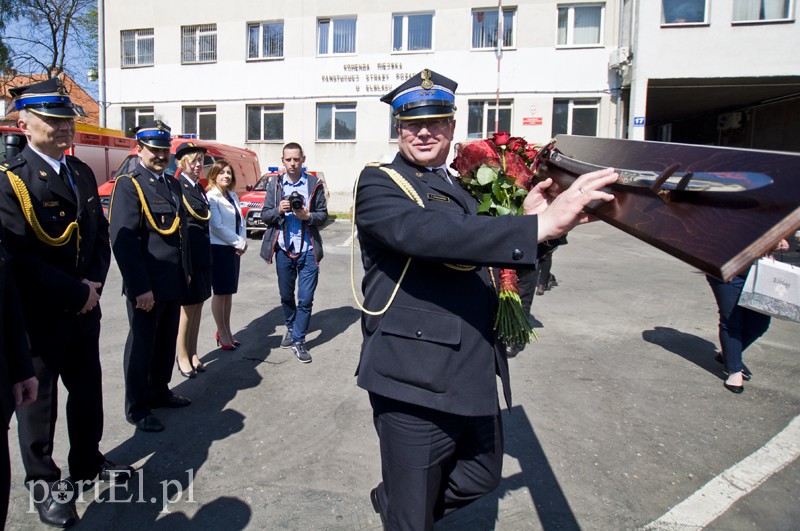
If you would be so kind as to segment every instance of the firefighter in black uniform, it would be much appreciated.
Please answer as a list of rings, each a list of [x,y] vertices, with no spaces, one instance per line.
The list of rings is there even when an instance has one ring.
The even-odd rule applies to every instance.
[[[130,475],[131,467],[114,465],[98,450],[103,430],[103,415],[99,342],[101,312],[98,300],[110,265],[108,226],[100,205],[94,176],[90,168],[78,159],[63,154],[72,144],[79,109],[73,105],[59,79],[53,78],[42,82],[9,90],[20,113],[18,125],[27,138],[27,145],[19,155],[5,162],[0,172],[0,219],[4,227],[3,239],[13,258],[15,278],[20,293],[40,395],[35,403],[17,412],[22,459],[26,470],[26,480],[41,520],[50,525],[66,528],[79,520],[73,503],[56,503],[50,495],[51,485],[61,479],[61,472],[52,457],[57,411],[57,384],[59,376],[68,393],[66,409],[70,447],[68,462],[72,480],[108,479],[116,473]]]
[[[495,339],[493,327],[498,298],[488,267],[534,268],[538,241],[556,238],[583,219],[580,211],[592,200],[610,200],[614,197],[597,189],[617,179],[610,169],[578,177],[574,185],[553,199],[546,194],[550,179],[534,187],[525,200],[526,216],[477,217],[477,203],[448,172],[446,164],[455,128],[455,81],[425,69],[381,99],[392,106],[396,122],[399,153],[389,165],[368,164],[357,181],[354,213],[364,266],[362,322],[363,339],[357,384],[369,392],[374,422],[380,442],[383,481],[371,493],[372,503],[387,529],[431,529],[435,521],[495,489],[501,477],[503,445],[496,375],[502,378],[506,401],[510,404],[508,365],[504,348]]]
[[[142,431],[155,432],[164,430],[164,424],[152,413],[152,409],[161,407],[176,408],[188,406],[192,402],[187,398],[173,394],[168,386],[176,353],[176,344],[181,302],[190,280],[191,274],[188,252],[187,220],[179,182],[163,171],[170,165],[171,129],[160,121],[140,125],[136,130],[137,149],[141,162],[131,174],[117,176],[109,210],[111,245],[122,276],[130,327],[125,347],[124,361],[126,396],[126,419]]]

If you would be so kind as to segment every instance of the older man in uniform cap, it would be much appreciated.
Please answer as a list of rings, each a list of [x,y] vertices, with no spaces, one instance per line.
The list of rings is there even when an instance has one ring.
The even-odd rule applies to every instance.
[[[190,405],[189,399],[172,393],[168,386],[176,353],[176,343],[180,314],[180,304],[191,275],[188,248],[187,220],[179,182],[163,171],[170,165],[171,129],[160,121],[140,125],[136,130],[137,149],[141,162],[131,174],[117,176],[109,210],[111,245],[122,276],[130,327],[125,348],[124,361],[126,396],[126,419],[143,432],[161,432],[166,426],[151,411],[158,407],[178,408]]]
[[[374,423],[380,440],[383,481],[370,493],[373,505],[387,529],[431,529],[435,521],[492,491],[500,482],[503,450],[502,429],[495,375],[502,379],[506,403],[510,404],[508,366],[504,348],[496,341],[493,324],[498,301],[489,266],[512,268],[535,267],[538,242],[560,236],[585,218],[581,210],[592,200],[610,201],[614,196],[598,190],[617,179],[610,169],[584,175],[555,199],[545,194],[551,180],[536,185],[525,200],[526,216],[485,217],[476,215],[476,202],[448,173],[446,164],[455,128],[455,82],[431,70],[423,70],[381,99],[393,107],[399,152],[391,164],[368,164],[356,185],[355,215],[364,266],[362,322],[363,345],[357,373],[359,386],[369,391]]]
[[[63,153],[71,146],[75,130],[75,119],[82,111],[73,105],[59,79],[53,78],[42,82],[9,90],[20,113],[18,124],[27,138],[27,145],[20,154],[5,162],[0,179],[0,219],[4,227],[3,238],[13,258],[15,277],[21,295],[36,375],[39,381],[39,397],[35,403],[17,411],[21,453],[26,472],[26,480],[41,520],[47,524],[66,528],[79,520],[73,503],[59,503],[51,496],[51,486],[61,478],[61,472],[52,457],[57,411],[57,382],[60,377],[68,393],[66,412],[70,445],[68,460],[71,478],[75,481],[107,480],[116,475],[129,476],[133,469],[127,466],[118,466],[105,459],[99,448],[103,430],[103,415],[99,339],[101,314],[99,300],[110,262],[108,226],[99,202],[95,178],[90,168],[78,159]]]

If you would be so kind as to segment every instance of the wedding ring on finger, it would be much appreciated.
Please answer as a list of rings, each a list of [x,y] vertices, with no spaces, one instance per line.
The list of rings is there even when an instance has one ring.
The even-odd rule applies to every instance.
[[[586,193],[585,192],[583,188],[579,188],[578,191],[582,194]]]

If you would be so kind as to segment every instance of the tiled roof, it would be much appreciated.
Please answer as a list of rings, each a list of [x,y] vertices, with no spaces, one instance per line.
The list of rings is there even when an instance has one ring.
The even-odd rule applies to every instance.
[[[0,119],[2,125],[16,125],[18,114],[13,104],[13,99],[8,93],[8,89],[26,85],[45,80],[50,76],[43,74],[31,74],[9,77],[0,77],[0,96],[3,102],[0,114],[4,115]],[[88,116],[76,118],[76,122],[99,126],[99,104],[87,93],[66,73],[62,73],[59,77],[63,80],[66,89],[73,103],[82,106]]]

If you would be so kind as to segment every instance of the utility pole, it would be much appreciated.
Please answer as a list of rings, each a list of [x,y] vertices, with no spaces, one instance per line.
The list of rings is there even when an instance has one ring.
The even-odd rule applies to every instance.
[[[98,87],[99,121],[99,126],[105,128],[107,124],[106,113],[107,104],[106,99],[105,66],[105,45],[104,22],[104,0],[98,0]]]
[[[498,18],[497,27],[498,33],[496,54],[497,60],[497,80],[496,95],[495,118],[495,124],[494,131],[499,133],[499,118],[500,96],[500,81],[501,61],[503,53],[504,37],[504,20],[502,6],[502,0],[498,0]]]

